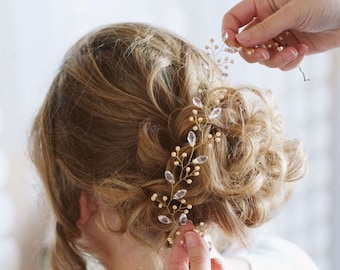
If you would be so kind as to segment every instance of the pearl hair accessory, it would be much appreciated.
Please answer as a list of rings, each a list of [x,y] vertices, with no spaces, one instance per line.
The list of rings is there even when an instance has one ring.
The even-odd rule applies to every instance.
[[[209,91],[209,86],[203,80],[198,87],[197,94],[192,100],[192,103],[196,108],[192,110],[192,114],[188,119],[193,125],[187,136],[187,143],[190,147],[186,147],[176,146],[170,157],[173,161],[173,169],[164,171],[164,178],[169,186],[169,194],[163,194],[154,193],[151,197],[151,201],[156,202],[159,209],[166,209],[166,214],[161,214],[157,216],[159,222],[164,225],[175,224],[174,229],[171,231],[167,240],[170,245],[174,243],[174,238],[179,234],[178,229],[179,226],[184,226],[188,220],[188,215],[193,206],[185,197],[191,185],[200,174],[200,168],[210,159],[205,155],[197,155],[197,150],[204,145],[210,145],[220,142],[221,133],[215,130],[213,133],[206,134],[206,130],[207,126],[212,124],[211,120],[219,117],[223,109],[219,105],[220,100],[224,98],[223,91],[218,91],[214,97],[214,100],[205,105],[204,101],[206,92]],[[222,72],[221,76],[216,77],[214,80],[219,81],[224,80],[228,75],[223,69],[227,70],[229,65],[235,62],[228,57],[220,58],[222,53],[236,53],[236,50],[225,45],[219,46],[214,44],[215,40],[211,38],[210,44],[205,46],[207,54],[211,57]],[[206,224],[202,220],[193,230],[203,237],[206,232]],[[203,70],[210,72],[210,68],[208,63],[203,61],[202,64]]]
[[[188,220],[188,215],[193,206],[186,198],[189,186],[195,182],[195,178],[199,176],[201,167],[208,161],[208,156],[204,155],[197,155],[197,150],[204,145],[210,145],[220,142],[221,132],[215,131],[206,135],[206,127],[211,124],[211,120],[219,117],[223,109],[219,105],[219,100],[224,98],[223,93],[219,92],[213,104],[208,105],[203,102],[205,93],[209,90],[207,84],[203,82],[198,87],[198,95],[192,98],[192,103],[196,108],[192,110],[192,114],[188,120],[193,123],[192,130],[188,132],[187,139],[187,143],[189,147],[176,146],[170,157],[173,161],[173,169],[164,171],[164,178],[169,186],[169,194],[163,194],[154,193],[151,197],[151,201],[157,203],[159,209],[166,209],[166,214],[161,214],[157,216],[159,222],[164,225],[175,224],[174,228],[169,235],[167,240],[170,245],[174,243],[174,239],[180,232],[176,232],[179,226],[184,226]],[[229,53],[235,53],[238,51],[233,48],[227,47],[226,45],[220,46],[214,44],[214,39],[210,39],[210,44],[205,47],[208,55],[210,55],[220,69],[228,69],[228,65],[235,63],[227,57],[220,59],[220,54],[224,52]],[[206,225],[202,220],[193,230],[202,236],[206,234]],[[209,71],[209,66],[207,62],[202,63],[203,70]],[[228,74],[222,71],[222,76],[216,80],[223,80]]]
[[[219,57],[221,53],[225,53],[224,52],[232,54],[238,52],[238,49],[233,47],[227,46],[224,44],[221,46],[215,44],[214,45],[215,41],[212,37],[210,40],[210,44],[205,46],[208,55],[215,61],[216,65],[220,68],[222,72],[222,76],[228,77],[227,76],[229,75],[227,73],[223,72],[223,70],[227,70],[229,68],[229,64],[234,64],[234,60],[233,60],[226,56],[222,59]]]
[[[151,201],[157,203],[159,209],[165,209],[166,211],[162,210],[163,213],[157,216],[158,221],[164,225],[174,224],[172,231],[169,233],[168,244],[173,244],[175,237],[179,234],[178,230],[179,226],[183,226],[187,223],[190,210],[194,207],[186,198],[188,190],[200,173],[201,166],[208,162],[208,156],[203,154],[197,155],[198,149],[205,145],[209,145],[220,142],[221,138],[221,134],[218,130],[208,134],[205,131],[207,126],[212,124],[212,120],[220,116],[222,109],[219,104],[224,97],[223,90],[218,91],[215,101],[206,105],[204,102],[205,93],[210,90],[206,83],[203,81],[198,88],[198,95],[192,98],[192,103],[196,108],[192,110],[192,114],[188,120],[193,123],[192,129],[187,133],[187,145],[183,146],[176,146],[170,157],[173,161],[173,168],[164,172],[164,180],[169,184],[169,193],[165,194],[154,193],[151,197]],[[247,48],[239,47],[240,48],[229,47],[224,44],[221,46],[214,44],[214,39],[210,39],[210,44],[205,46],[207,52],[215,62],[222,72],[221,76],[214,79],[217,80],[223,80],[229,75],[222,71],[228,69],[229,65],[235,62],[228,57],[221,58],[220,54],[225,53],[235,53],[241,50],[245,50],[249,55],[253,54],[255,49],[260,47],[251,48]],[[262,47],[280,52],[288,45],[283,43],[284,37],[278,35],[278,40],[272,40],[260,46]],[[193,230],[202,236],[206,233],[206,223],[202,221]],[[203,70],[209,71],[209,66],[207,62],[202,63]],[[289,36],[290,32],[286,31],[284,36]]]
[[[190,145],[189,150],[183,151],[180,146],[176,146],[174,151],[171,154],[174,166],[173,170],[165,170],[164,177],[170,187],[170,193],[166,195],[160,195],[156,193],[152,195],[151,200],[158,203],[159,208],[166,208],[168,214],[164,215],[158,215],[158,221],[161,223],[166,225],[176,223],[179,225],[185,225],[188,220],[189,211],[194,207],[185,198],[187,192],[187,188],[182,188],[183,184],[188,187],[195,181],[195,177],[199,176],[199,172],[202,165],[208,161],[208,156],[204,155],[196,155],[197,149],[204,145],[208,145],[220,141],[221,132],[217,132],[204,136],[204,131],[210,120],[219,117],[222,110],[219,106],[209,110],[202,102],[201,97],[195,96],[192,101],[196,108],[192,110],[192,115],[188,120],[193,123],[192,129],[187,136],[187,143]],[[205,222],[200,222],[198,227],[195,228],[195,231],[203,236],[205,232]],[[173,244],[174,238],[171,234],[168,239],[169,244]],[[203,93],[204,89],[199,89],[199,93]],[[198,133],[200,133],[200,140],[198,140]],[[177,231],[178,226],[176,226]]]

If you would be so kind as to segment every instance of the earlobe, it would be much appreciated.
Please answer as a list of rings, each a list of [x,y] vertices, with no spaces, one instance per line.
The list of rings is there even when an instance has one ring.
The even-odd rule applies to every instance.
[[[80,213],[79,214],[79,218],[77,222],[77,225],[84,225],[90,220],[94,213],[96,213],[98,209],[98,205],[97,203],[92,196],[87,193],[83,191],[82,191],[79,198],[79,209]]]

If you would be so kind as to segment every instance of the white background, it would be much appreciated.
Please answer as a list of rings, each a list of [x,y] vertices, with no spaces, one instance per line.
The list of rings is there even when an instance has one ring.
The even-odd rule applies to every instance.
[[[0,0],[0,7],[0,204],[0,270],[38,270],[44,243],[44,231],[48,230],[43,212],[43,205],[36,176],[27,156],[27,137],[32,120],[56,72],[66,50],[81,36],[94,28],[104,24],[127,21],[142,21],[165,27],[181,35],[202,49],[212,37],[220,41],[220,26],[223,14],[238,1],[226,0],[203,1],[193,0],[126,0],[122,1],[110,0],[30,0]],[[247,64],[235,55],[231,56],[237,62],[230,68],[229,77],[232,84],[248,83],[274,91],[287,122],[287,127],[291,136],[303,139],[310,157],[310,170],[305,179],[299,182],[295,194],[281,214],[268,228],[271,233],[281,235],[305,249],[323,270],[340,269],[339,261],[336,262],[340,239],[335,227],[339,227],[339,201],[337,194],[339,188],[339,146],[337,140],[339,133],[339,78],[339,51],[334,51],[310,57],[300,65],[309,78],[310,82],[304,82],[301,74],[298,69],[287,72],[265,68],[257,64]]]

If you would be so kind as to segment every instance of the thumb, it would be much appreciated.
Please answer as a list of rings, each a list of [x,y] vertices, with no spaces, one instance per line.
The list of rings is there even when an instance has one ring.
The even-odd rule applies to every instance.
[[[295,12],[292,11],[292,6],[288,3],[280,9],[262,21],[247,29],[242,32],[236,36],[237,41],[243,46],[248,47],[253,47],[256,45],[262,44],[273,38],[281,33],[286,30],[294,28],[294,24],[296,23],[295,16]]]
[[[205,242],[201,236],[194,232],[188,232],[186,233],[185,234],[185,241],[187,250],[189,255],[190,269],[195,270],[204,270],[211,269],[210,255],[209,252],[208,248]]]

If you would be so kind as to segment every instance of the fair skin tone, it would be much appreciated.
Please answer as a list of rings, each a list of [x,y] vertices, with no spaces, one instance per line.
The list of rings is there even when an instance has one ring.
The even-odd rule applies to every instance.
[[[256,49],[253,54],[249,55],[244,51],[240,52],[241,56],[247,61],[251,63],[258,62],[267,66],[287,70],[297,67],[305,55],[319,53],[335,48],[340,47],[340,0],[245,0],[240,2],[225,14],[222,24],[222,34],[224,38],[227,35],[226,43],[231,46],[241,46],[247,48],[253,48],[254,46],[264,44],[289,29],[293,36],[287,40],[287,47],[283,50],[279,52],[261,48]],[[245,28],[240,32],[241,27]]]
[[[80,198],[80,216],[77,223],[78,228],[81,230],[81,237],[77,242],[79,246],[99,259],[100,261],[107,270],[123,270],[127,269],[146,270],[154,269],[150,264],[151,260],[146,259],[149,255],[147,250],[141,246],[128,233],[113,233],[101,228],[101,216],[103,207],[99,206],[90,196],[83,193]],[[171,249],[167,249],[162,256],[167,259],[167,270],[221,270],[226,269],[245,270],[249,269],[248,263],[240,259],[210,259],[211,255],[208,247],[203,238],[193,231],[193,226],[190,221],[185,226],[180,227],[180,233],[177,237]],[[106,221],[113,230],[119,225],[115,218],[111,216],[108,220],[106,216]],[[224,269],[223,265],[229,267]]]

